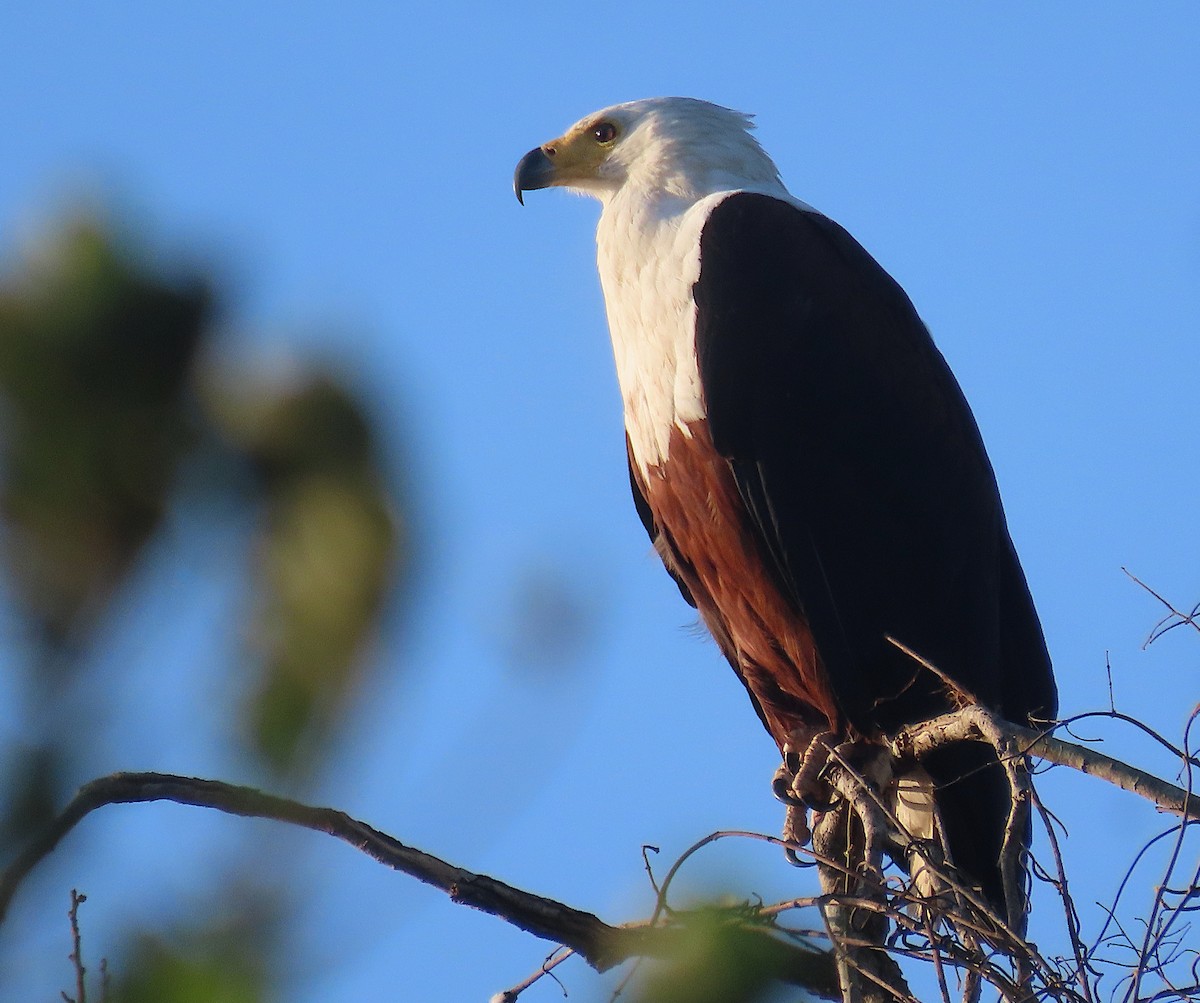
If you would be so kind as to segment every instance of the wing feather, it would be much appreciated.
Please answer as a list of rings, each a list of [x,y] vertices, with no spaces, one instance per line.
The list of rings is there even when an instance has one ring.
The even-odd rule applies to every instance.
[[[885,639],[890,634],[927,657],[965,689],[1016,719],[1054,712],[1054,689],[1040,625],[1008,535],[996,482],[973,417],[960,389],[905,293],[847,232],[826,217],[767,196],[741,192],[715,207],[701,235],[701,271],[693,291],[697,307],[696,348],[710,431],[716,448],[728,460],[770,566],[799,613],[807,618],[845,714],[861,730],[891,729],[948,709],[954,702],[938,679],[919,669]]]

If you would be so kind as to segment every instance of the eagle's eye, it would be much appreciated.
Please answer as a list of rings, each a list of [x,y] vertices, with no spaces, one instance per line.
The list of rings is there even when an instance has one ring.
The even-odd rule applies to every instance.
[[[610,122],[605,121],[596,125],[592,131],[592,135],[596,142],[603,145],[610,143],[615,139],[617,131],[615,125]]]

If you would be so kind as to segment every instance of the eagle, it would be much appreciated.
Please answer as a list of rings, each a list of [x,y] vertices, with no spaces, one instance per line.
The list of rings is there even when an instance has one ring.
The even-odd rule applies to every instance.
[[[668,96],[615,105],[587,116],[521,158],[514,175],[515,194],[557,185],[600,200],[597,257],[623,407],[630,481],[637,512],[661,560],[743,683],[756,712],[794,773],[822,737],[874,744],[904,728],[976,701],[1019,725],[1053,719],[1058,696],[1042,628],[1008,530],[993,470],[967,400],[904,290],[844,228],[787,191],[773,162],[752,134],[752,117],[702,100]],[[935,827],[954,867],[1006,914],[1000,856],[1012,795],[992,749],[959,742],[907,766],[910,799]],[[821,808],[821,789],[800,789],[802,800]]]

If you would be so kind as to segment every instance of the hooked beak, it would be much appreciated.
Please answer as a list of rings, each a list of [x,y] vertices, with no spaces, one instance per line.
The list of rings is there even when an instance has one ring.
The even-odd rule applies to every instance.
[[[513,188],[518,201],[523,205],[523,192],[547,188],[555,183],[555,166],[553,161],[544,151],[542,147],[536,147],[521,158],[514,173]]]

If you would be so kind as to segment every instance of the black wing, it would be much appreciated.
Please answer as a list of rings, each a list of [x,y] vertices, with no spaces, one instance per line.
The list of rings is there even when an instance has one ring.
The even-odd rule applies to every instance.
[[[904,292],[850,235],[830,219],[767,196],[744,193],[728,197],[714,209],[701,234],[701,274],[694,287],[697,315],[696,348],[712,439],[729,463],[781,586],[808,622],[844,713],[860,730],[894,729],[950,708],[945,685],[887,642],[890,634],[927,658],[978,699],[1017,721],[1055,713],[1056,695],[1041,628],[1009,537],[993,472],[963,393]]]

